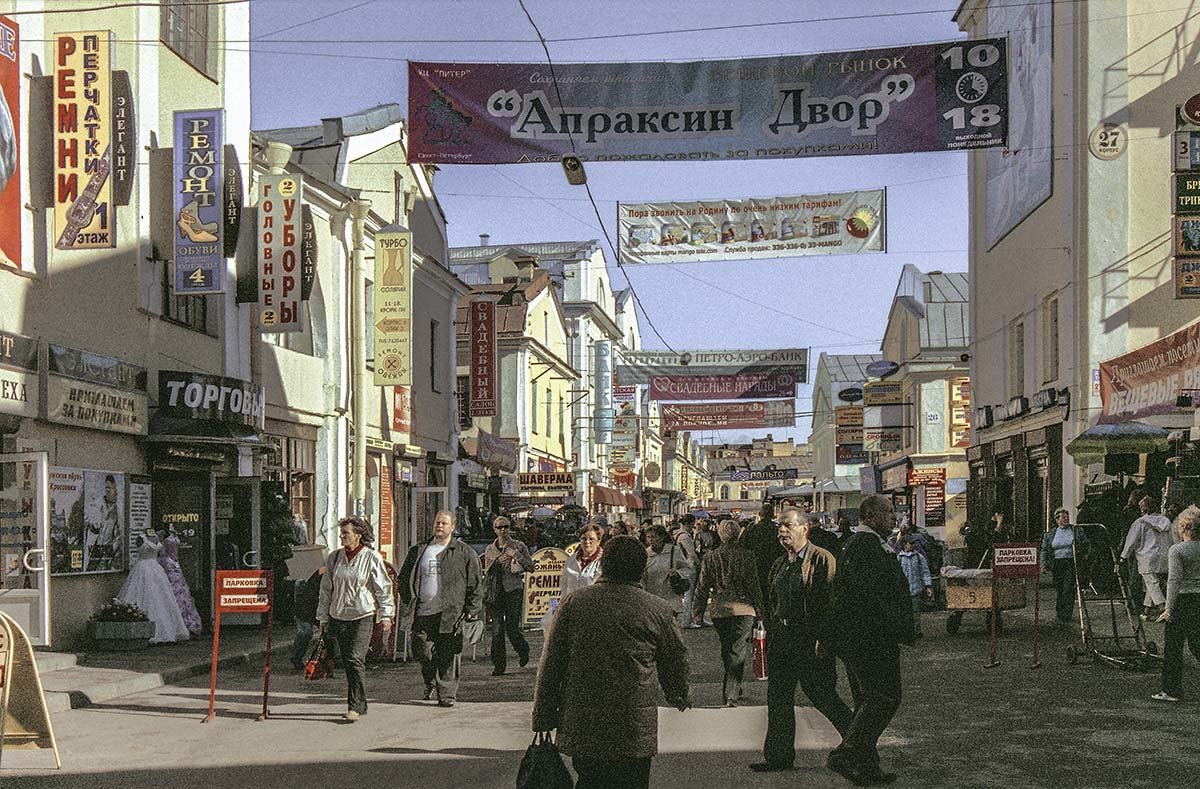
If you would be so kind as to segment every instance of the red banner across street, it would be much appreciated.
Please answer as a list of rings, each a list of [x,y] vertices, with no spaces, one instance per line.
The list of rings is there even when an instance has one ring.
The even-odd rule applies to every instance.
[[[795,398],[797,377],[790,373],[743,373],[735,375],[657,376],[650,377],[649,397],[652,400],[683,401],[702,400],[722,400],[756,398]]]

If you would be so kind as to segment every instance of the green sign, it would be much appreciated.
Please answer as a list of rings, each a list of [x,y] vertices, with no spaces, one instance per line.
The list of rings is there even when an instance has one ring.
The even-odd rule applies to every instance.
[[[1174,214],[1200,214],[1200,172],[1192,172],[1175,174]]]

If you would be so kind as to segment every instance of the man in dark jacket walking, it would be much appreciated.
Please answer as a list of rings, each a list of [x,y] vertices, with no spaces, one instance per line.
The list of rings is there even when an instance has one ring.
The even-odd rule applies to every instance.
[[[429,541],[410,548],[398,577],[400,598],[415,609],[412,630],[413,650],[420,664],[425,684],[424,699],[430,699],[436,690],[439,707],[451,707],[455,704],[459,677],[456,657],[463,648],[463,622],[477,620],[482,606],[481,568],[477,554],[469,545],[454,537],[454,514],[448,511],[439,511],[435,517],[433,535]]]
[[[683,711],[690,706],[688,686],[689,669],[681,630],[670,605],[640,587],[646,563],[646,550],[631,536],[616,536],[605,545],[601,561],[601,577],[594,585],[576,590],[561,603],[544,646],[535,687],[532,728],[536,732],[558,730],[557,748],[571,758],[579,778],[576,789],[641,789],[649,786],[651,759],[657,752],[658,686],[662,687],[668,703]]]
[[[836,664],[829,643],[833,635],[831,585],[838,563],[832,554],[811,541],[812,522],[795,507],[783,510],[778,529],[778,541],[787,553],[773,565],[768,588],[767,616],[768,728],[763,748],[764,762],[751,764],[751,769],[760,772],[792,769],[795,753],[795,692],[798,684],[815,708],[845,737],[853,713],[838,694]]]
[[[860,530],[846,542],[833,583],[833,622],[837,653],[845,663],[854,701],[854,715],[840,745],[829,754],[828,766],[858,785],[884,784],[895,780],[895,774],[881,771],[876,742],[899,708],[901,697],[899,643],[912,644],[915,636],[908,584],[895,554],[888,549],[885,542],[894,525],[894,508],[889,498],[877,494],[866,497],[859,507]]]

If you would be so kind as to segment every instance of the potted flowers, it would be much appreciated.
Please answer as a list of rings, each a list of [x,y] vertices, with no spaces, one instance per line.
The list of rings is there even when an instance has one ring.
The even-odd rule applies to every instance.
[[[144,649],[156,630],[145,611],[133,604],[114,598],[112,602],[96,612],[88,622],[87,631],[97,649],[107,651],[127,651]]]

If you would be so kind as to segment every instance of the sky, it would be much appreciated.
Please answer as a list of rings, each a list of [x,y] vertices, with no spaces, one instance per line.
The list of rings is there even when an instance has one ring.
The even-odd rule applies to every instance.
[[[810,378],[820,353],[877,353],[902,265],[910,262],[922,270],[967,270],[967,194],[965,153],[923,153],[729,162],[587,163],[587,176],[609,236],[616,242],[616,203],[762,197],[887,188],[887,253],[617,268],[608,254],[614,288],[625,288],[627,275],[648,314],[640,317],[644,347],[703,348],[811,348]],[[475,62],[545,62],[545,54],[517,0],[251,0],[252,126],[257,129],[310,124],[391,101],[407,107],[406,61]],[[963,37],[952,20],[956,0],[861,0],[849,5],[818,0],[710,2],[570,0],[525,0],[557,63],[704,60],[798,54],[949,40]],[[583,189],[568,185],[558,164],[442,165],[434,185],[447,216],[451,246],[474,245],[485,232],[493,244],[606,238]],[[771,429],[774,437],[808,438],[810,418],[798,415],[796,429]],[[734,431],[704,432],[704,442],[743,441],[756,434]],[[798,388],[797,412],[810,410],[810,385]],[[554,39],[611,34],[623,37],[569,42]],[[766,27],[732,28],[728,26],[768,22]]]

